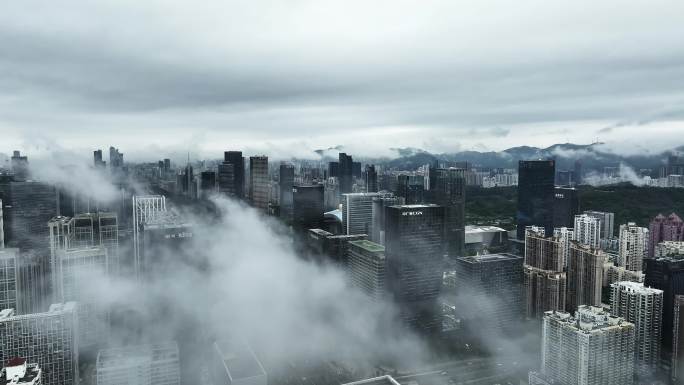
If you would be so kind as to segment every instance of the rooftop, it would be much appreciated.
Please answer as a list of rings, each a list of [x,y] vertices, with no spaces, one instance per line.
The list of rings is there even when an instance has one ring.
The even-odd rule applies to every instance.
[[[622,281],[620,282],[614,282],[611,286],[615,288],[620,288],[628,291],[629,292],[636,292],[644,294],[661,294],[664,292],[661,290],[644,286],[644,284],[630,281]]]
[[[505,232],[507,231],[499,227],[493,226],[486,226],[470,225],[466,225],[465,228],[465,232],[468,233],[473,233],[494,232]]]
[[[349,243],[361,248],[367,251],[374,253],[383,252],[385,251],[385,247],[377,243],[367,240],[356,240],[354,241],[350,241]]]
[[[507,253],[503,253],[499,254],[491,254],[461,257],[457,259],[463,260],[470,263],[484,263],[501,261],[510,260],[519,260],[523,259],[522,257]]]
[[[223,358],[224,366],[232,380],[241,379],[259,376],[265,376],[266,374],[261,364],[255,355],[246,343],[235,340],[228,340],[224,341],[218,341],[214,343],[215,352]]]

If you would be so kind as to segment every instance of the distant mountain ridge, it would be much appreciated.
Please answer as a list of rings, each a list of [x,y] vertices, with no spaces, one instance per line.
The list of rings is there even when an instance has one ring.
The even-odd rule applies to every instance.
[[[436,160],[443,162],[452,162],[465,161],[471,163],[474,167],[491,168],[517,168],[518,160],[547,159],[552,158],[556,160],[556,170],[572,170],[577,159],[581,161],[584,172],[592,170],[601,170],[605,167],[615,167],[623,163],[637,170],[644,169],[650,169],[655,174],[666,160],[669,151],[658,154],[652,154],[632,156],[625,156],[606,151],[603,143],[595,143],[586,145],[567,143],[562,144],[555,144],[546,148],[540,148],[528,146],[513,147],[499,152],[493,151],[484,152],[474,151],[463,151],[452,153],[433,154],[427,151],[414,148],[393,149],[399,154],[398,158],[378,162],[393,168],[412,170]],[[680,146],[674,150],[684,151],[684,146]]]

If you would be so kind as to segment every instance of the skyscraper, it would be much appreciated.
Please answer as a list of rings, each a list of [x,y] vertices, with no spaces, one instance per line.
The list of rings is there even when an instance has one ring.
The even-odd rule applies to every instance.
[[[224,154],[224,160],[223,165],[232,165],[232,170],[228,167],[223,167],[219,166],[219,191],[234,194],[239,199],[244,199],[245,183],[245,168],[244,159],[241,151],[226,151]]]
[[[20,151],[15,150],[11,158],[11,168],[14,175],[14,180],[19,181],[26,181],[29,176],[28,161],[27,156],[22,156]]]
[[[641,283],[624,281],[611,284],[611,315],[621,317],[635,325],[635,335],[636,339],[635,348],[635,361],[637,371],[642,377],[647,377],[655,373],[660,357],[660,346],[663,298],[663,290],[644,287]]]
[[[19,299],[20,294],[19,289],[19,250],[15,248],[0,248],[0,310],[13,308],[14,309],[19,309],[20,300]]]
[[[255,207],[264,210],[264,211],[268,209],[269,199],[269,189],[270,191],[268,168],[268,157],[264,156],[252,156],[250,159],[250,185],[249,194],[251,204]]]
[[[185,264],[200,265],[200,260],[189,246],[194,237],[193,226],[182,217],[171,211],[167,211],[147,220],[143,223],[140,236],[141,240],[140,258],[138,270],[143,283],[148,284],[157,279],[162,279],[179,266]]]
[[[180,358],[178,345],[174,342],[162,343],[164,344],[132,346],[121,348],[112,348],[98,351],[96,365],[96,375],[97,385],[114,385],[127,384],[150,385],[180,385]]]
[[[401,205],[405,203],[403,198],[395,196],[389,193],[387,194],[378,196],[373,198],[372,209],[372,226],[370,238],[373,242],[384,245],[385,241],[385,207],[396,205]]]
[[[299,230],[303,230],[320,227],[323,220],[324,210],[324,186],[319,184],[307,186],[294,185],[292,189],[292,215],[293,225]]]
[[[294,176],[294,166],[290,164],[281,164],[279,171],[279,194],[280,216],[287,221],[291,221],[293,214],[293,198]]]
[[[552,160],[539,160],[537,161],[519,161],[519,168],[518,198],[517,221],[517,238],[521,240],[524,238],[526,226],[541,226],[545,228],[546,234],[551,234],[553,230],[554,186],[555,168],[555,162]]]
[[[381,193],[349,193],[343,195],[343,208],[342,212],[343,216],[344,232],[348,235],[363,234],[370,235],[372,228],[372,213],[373,199],[388,195]]]
[[[593,248],[599,248],[600,244],[601,224],[598,218],[584,214],[574,216],[574,223],[573,240],[581,244],[589,246]]]
[[[673,330],[675,295],[684,295],[684,259],[680,259],[668,257],[669,258],[645,259],[645,275],[644,286],[655,288],[663,291],[663,309],[661,333],[661,366],[666,368],[670,367],[672,358]]]
[[[381,301],[385,299],[387,294],[386,285],[386,266],[385,249],[383,246],[368,240],[349,241],[347,271],[352,285],[363,292],[374,300]]]
[[[39,364],[43,371],[43,385],[71,385],[79,383],[77,332],[78,328],[76,316],[76,302],[51,305],[47,312],[22,315],[16,315],[13,309],[0,310],[0,362],[6,362],[11,358],[20,357],[30,362]]]
[[[678,385],[684,384],[684,295],[675,295],[673,313],[673,329],[672,346],[671,375],[672,383]]]
[[[122,168],[124,164],[123,157],[123,153],[119,152],[118,148],[112,147],[110,145],[109,151],[110,169],[114,170],[116,169],[120,169]]]
[[[338,175],[340,187],[340,194],[350,193],[352,192],[353,178],[353,163],[352,156],[348,155],[345,153],[339,153],[339,166]]]
[[[673,213],[666,218],[661,214],[659,214],[649,223],[649,234],[648,257],[654,257],[654,250],[659,243],[665,241],[684,241],[684,222],[677,214]]]
[[[445,209],[445,246],[444,251],[446,255],[453,259],[458,257],[465,256],[465,170],[456,168],[449,168],[447,169],[436,169],[431,176],[431,182],[434,178],[434,186],[431,186],[430,195],[433,203],[443,206]]]
[[[542,330],[542,363],[541,372],[550,382],[562,384],[593,385],[633,385],[633,378],[635,342],[635,326],[621,318],[612,316],[600,307],[580,306],[574,318],[569,313],[548,311],[544,316]]]
[[[441,319],[437,302],[441,287],[443,271],[442,246],[443,242],[444,208],[437,205],[414,205],[392,206],[386,208],[386,222],[385,253],[387,260],[387,287],[399,307],[400,314],[405,322],[412,327],[428,332],[438,332],[441,327]]]
[[[103,155],[102,150],[96,150],[93,152],[93,156],[94,166],[96,169],[103,169],[106,167],[106,163],[103,159]]]
[[[107,271],[108,264],[107,253],[104,247],[81,246],[57,251],[57,258],[55,266],[56,270],[53,275],[56,279],[52,285],[56,302],[77,301],[78,335],[79,347],[87,350],[93,348],[100,342],[104,342],[108,334],[108,320],[107,309],[95,292],[96,282],[100,282],[108,276]]]
[[[600,306],[603,274],[603,265],[605,261],[605,255],[600,251],[584,245],[578,244],[573,242],[570,246],[570,257],[568,262],[567,273],[568,288],[566,305],[569,312],[574,312],[580,305]]]
[[[566,252],[566,243],[560,238],[555,236],[551,237],[544,237],[544,230],[540,228],[527,228],[525,240],[525,258],[523,286],[525,297],[525,317],[530,318],[541,318],[546,311],[553,310],[564,310],[566,305],[567,274],[564,272]]]
[[[647,254],[648,246],[648,229],[643,227],[638,227],[635,223],[631,222],[620,226],[619,235],[620,244],[619,251],[619,257],[618,266],[624,266],[627,270],[634,271],[642,271],[642,265],[644,258]]]
[[[217,191],[217,187],[216,172],[212,171],[202,171],[200,174],[200,189],[199,198],[206,199]]]
[[[133,196],[133,234],[134,256],[134,269],[136,277],[140,280],[141,252],[142,243],[141,234],[143,226],[146,222],[155,218],[161,214],[166,212],[166,200],[164,196],[158,195],[152,195],[148,196]]]
[[[590,210],[582,212],[584,214],[600,220],[601,229],[600,238],[603,239],[609,239],[614,237],[614,213],[610,212],[605,212]]]
[[[483,326],[486,330],[503,330],[521,319],[523,308],[522,300],[523,270],[523,258],[512,254],[490,254],[486,255],[462,257],[456,259],[456,284],[455,291],[459,294],[459,298],[468,297],[463,303],[457,303],[456,307],[462,309],[461,317],[471,331]]]
[[[555,187],[554,192],[554,203],[553,212],[554,218],[553,223],[554,227],[572,227],[575,216],[579,214],[580,205],[579,200],[579,194],[576,188],[562,187]]]
[[[376,170],[374,165],[366,165],[365,172],[366,188],[366,192],[378,192],[378,178]]]
[[[24,182],[8,182],[4,185],[0,182],[0,198],[3,202],[5,241],[6,247],[17,247],[23,251],[34,250],[39,253],[45,253],[48,249],[48,230],[45,224],[57,214],[57,192],[54,186],[38,182],[28,181]]]

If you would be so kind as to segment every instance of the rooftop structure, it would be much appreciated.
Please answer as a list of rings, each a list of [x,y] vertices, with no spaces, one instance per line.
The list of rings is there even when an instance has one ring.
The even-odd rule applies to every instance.
[[[0,372],[0,384],[5,385],[42,385],[42,372],[37,364],[27,364],[26,360],[22,358],[16,357],[9,360],[4,368]]]
[[[216,341],[213,346],[213,356],[212,361],[214,380],[214,385],[267,385],[267,375],[261,363],[252,350],[246,343],[236,340]]]
[[[154,345],[146,345],[100,350],[97,356],[96,367],[97,385],[116,385],[124,383],[146,385],[180,385],[180,366],[179,349],[175,342]]]
[[[342,385],[400,385],[392,376],[388,375],[377,377],[372,378],[348,383]]]

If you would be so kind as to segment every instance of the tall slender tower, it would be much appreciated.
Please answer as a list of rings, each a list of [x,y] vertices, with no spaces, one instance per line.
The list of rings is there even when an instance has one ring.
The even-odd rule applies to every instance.
[[[518,198],[517,219],[517,238],[521,240],[524,238],[526,226],[541,226],[545,228],[546,234],[551,234],[553,230],[554,187],[555,169],[555,160],[537,160],[535,161],[519,161],[519,168]]]
[[[641,271],[643,270],[642,266],[644,258],[648,251],[648,229],[643,227],[636,226],[636,224],[632,222],[621,225],[620,228],[619,266],[622,266],[631,271]]]
[[[255,207],[264,210],[268,209],[270,184],[269,186],[268,163],[268,156],[252,156],[250,159],[250,187],[249,191],[251,204]]]

